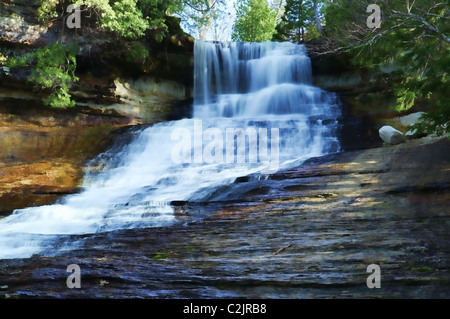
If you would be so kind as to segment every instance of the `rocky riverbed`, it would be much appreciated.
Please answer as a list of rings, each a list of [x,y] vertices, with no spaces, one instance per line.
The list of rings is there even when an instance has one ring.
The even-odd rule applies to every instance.
[[[91,235],[63,237],[54,245],[63,247],[68,242],[77,243],[73,249],[53,255],[0,261],[0,298],[268,298],[448,298],[450,294],[449,260],[450,188],[449,139],[427,137],[399,145],[347,152],[312,159],[297,168],[279,172],[266,178],[242,177],[233,184],[216,192],[205,202],[175,202],[179,222],[169,227],[127,230]],[[66,287],[67,267],[77,263],[81,269],[81,289],[70,289]],[[366,284],[369,264],[378,264],[381,270],[381,289],[369,289]]]

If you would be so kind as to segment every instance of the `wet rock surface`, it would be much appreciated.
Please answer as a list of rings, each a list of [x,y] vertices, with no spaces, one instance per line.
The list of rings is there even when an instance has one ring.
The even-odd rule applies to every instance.
[[[10,106],[2,103],[0,107],[0,216],[9,214],[15,209],[54,203],[63,195],[78,192],[81,184],[86,163],[96,155],[106,150],[112,143],[130,124],[134,124],[131,119],[125,117],[96,114],[84,114],[77,111],[62,111],[23,105]]]
[[[279,172],[265,179],[241,178],[231,186],[213,194],[207,202],[176,202],[178,224],[168,227],[126,230],[90,235],[61,237],[55,245],[55,250],[73,242],[73,249],[56,253],[48,250],[47,257],[35,256],[29,259],[0,260],[0,297],[13,298],[53,297],[58,298],[354,298],[448,298],[450,294],[449,266],[450,238],[448,233],[450,221],[449,201],[450,173],[449,139],[424,138],[399,145],[337,154],[313,159],[294,169]],[[381,289],[370,289],[366,287],[367,268],[372,263],[381,267]],[[67,267],[77,263],[81,269],[81,289],[67,289]]]

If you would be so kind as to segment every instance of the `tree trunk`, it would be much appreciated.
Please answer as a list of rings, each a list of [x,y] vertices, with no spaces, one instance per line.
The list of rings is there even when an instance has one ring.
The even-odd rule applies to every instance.
[[[303,29],[302,31],[304,21],[303,20],[303,0],[301,0],[300,2],[299,0],[298,15],[298,28],[299,26],[298,33],[298,43],[301,43],[303,40]]]
[[[314,8],[314,13],[315,23],[317,28],[320,33],[322,33],[322,26],[320,20],[320,14],[318,5],[317,0],[316,0],[313,2]]]

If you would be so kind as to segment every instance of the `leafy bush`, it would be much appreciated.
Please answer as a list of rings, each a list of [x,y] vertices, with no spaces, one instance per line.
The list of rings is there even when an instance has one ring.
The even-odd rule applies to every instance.
[[[57,12],[56,7],[59,2],[58,0],[39,0],[41,4],[41,5],[38,9],[38,20],[42,23],[46,23],[50,20],[58,17],[58,13]]]
[[[73,82],[79,79],[75,76],[76,62],[76,55],[78,51],[78,47],[74,44],[63,46],[60,43],[56,42],[50,45],[19,57],[10,58],[7,63],[7,66],[12,69],[22,67],[33,67],[34,69],[28,80],[33,83],[37,89],[46,90],[50,90],[50,95],[44,101],[45,104],[54,107],[73,107],[76,103],[70,98],[69,89]]]
[[[45,89],[50,89],[51,93],[49,97],[44,102],[48,105],[55,107],[71,107],[75,105],[75,103],[68,92],[72,83],[79,79],[75,76],[76,62],[76,55],[78,48],[74,45],[64,47],[57,42],[56,42],[44,48],[38,49],[35,53],[36,63],[36,67],[29,80],[35,83],[36,86]]]

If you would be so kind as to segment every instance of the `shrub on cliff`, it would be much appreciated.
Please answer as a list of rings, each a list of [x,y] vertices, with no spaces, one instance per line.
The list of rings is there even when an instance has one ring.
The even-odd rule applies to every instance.
[[[27,80],[33,83],[36,88],[49,92],[48,98],[44,99],[44,103],[53,107],[71,107],[76,104],[70,97],[69,90],[73,82],[78,80],[75,74],[76,64],[76,55],[78,52],[78,47],[74,44],[63,46],[58,42],[55,43],[18,57],[9,58],[7,65],[10,69],[28,67],[33,69],[32,75]]]
[[[36,66],[34,71],[29,79],[31,81],[37,86],[43,89],[49,89],[51,92],[49,97],[44,102],[53,107],[71,107],[75,105],[75,103],[68,92],[72,83],[79,79],[75,76],[76,62],[76,55],[79,48],[75,45],[63,46],[57,42],[51,45],[41,49],[39,49],[35,52]]]

